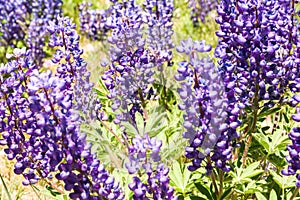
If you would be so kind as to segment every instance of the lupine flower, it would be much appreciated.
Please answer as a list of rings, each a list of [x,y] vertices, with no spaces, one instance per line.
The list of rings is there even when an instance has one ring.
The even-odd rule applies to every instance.
[[[191,9],[190,14],[191,12],[191,18],[194,26],[199,26],[199,21],[200,19],[202,23],[205,23],[205,19],[207,15],[207,14],[216,9],[219,3],[218,4],[218,0],[189,0],[188,3],[189,8]]]
[[[178,198],[174,196],[174,189],[169,186],[169,179],[168,175],[169,169],[165,167],[163,163],[159,163],[161,159],[159,153],[162,145],[162,141],[157,140],[155,137],[151,138],[147,134],[143,137],[137,136],[132,139],[132,144],[128,148],[129,160],[126,164],[129,174],[136,174],[133,178],[133,182],[128,185],[130,189],[134,192],[133,198],[137,200],[139,199],[143,200],[151,199],[160,200],[158,199],[174,200]],[[144,171],[147,176],[147,182],[145,183],[141,181],[141,177],[137,174],[143,174]]]
[[[62,72],[58,70],[57,75],[53,76],[50,70],[41,74],[28,57],[31,52],[16,49],[13,55],[16,59],[0,67],[1,94],[0,109],[1,123],[0,130],[2,137],[0,144],[8,146],[4,151],[10,160],[16,159],[15,169],[14,170],[16,174],[22,174],[25,179],[22,184],[26,185],[35,183],[40,179],[51,179],[54,174],[56,178],[63,181],[66,190],[71,191],[70,198],[75,199],[123,199],[123,195],[118,183],[116,183],[93,153],[91,151],[91,144],[86,143],[85,135],[80,132],[80,122],[78,113],[73,107],[75,102],[76,106],[74,82],[81,72],[81,65],[77,66],[71,62],[68,63],[71,67]],[[76,54],[78,50],[72,42],[72,37],[76,38],[76,34],[72,31],[73,25],[68,18],[62,18],[59,26],[52,26],[48,28],[53,33],[66,33],[66,39],[53,36],[52,40],[60,41],[67,46],[66,51],[69,50],[69,54],[63,53],[64,60],[68,61],[70,55],[74,56],[74,59],[80,59],[80,55]]]
[[[51,35],[49,43],[49,46],[53,48],[60,47],[64,47],[61,49],[57,49],[52,60],[54,64],[59,64],[56,75],[64,79],[68,82],[69,86],[74,88],[74,101],[73,109],[78,111],[83,114],[86,122],[96,118],[98,110],[94,109],[97,103],[98,105],[99,103],[95,96],[96,94],[92,91],[93,85],[89,80],[90,76],[90,72],[88,72],[86,68],[87,64],[81,57],[83,50],[79,46],[79,35],[77,34],[75,29],[76,25],[72,23],[69,19],[65,18],[60,18],[57,26],[55,23],[50,23],[48,30]],[[101,106],[97,106],[100,108]]]
[[[22,40],[24,40],[25,36],[24,30],[22,30],[22,27],[19,22],[25,22],[26,15],[29,11],[27,4],[27,1],[23,0],[24,1],[2,0],[0,2],[0,22],[1,20],[0,27],[0,45],[3,46],[9,46],[16,47],[17,41]]]
[[[173,0],[146,0],[143,5],[145,6],[145,11],[143,18],[148,27],[146,31],[148,47],[152,53],[155,58],[155,64],[158,70],[162,71],[162,65],[166,63],[168,64],[168,66],[172,65],[172,49],[175,47],[172,40],[173,30],[172,31],[173,24],[172,20],[174,8],[174,4]]]
[[[293,67],[291,63],[291,52],[292,45],[295,41],[292,39],[296,33],[292,15],[293,9],[290,1],[258,1],[254,0],[250,1],[241,0],[236,5],[235,1],[221,1],[218,12],[219,17],[215,20],[220,26],[221,30],[216,33],[220,40],[215,52],[216,57],[220,58],[220,63],[223,73],[224,80],[228,88],[238,100],[240,104],[240,108],[251,105],[255,101],[266,101],[265,105],[271,107],[277,102],[281,103],[286,102],[284,95],[295,77]]]
[[[265,106],[273,107],[276,103],[280,105],[287,103],[292,106],[297,106],[299,102],[299,68],[300,64],[299,53],[299,24],[295,18],[295,1],[284,1],[280,0],[264,1],[246,1],[242,0],[237,2],[223,0],[218,9],[219,17],[215,20],[220,24],[221,30],[216,33],[220,40],[215,55],[221,59],[220,62],[224,83],[231,94],[232,98],[236,98],[238,102],[239,108],[243,109],[246,106],[254,105],[253,109],[258,109],[258,102],[263,101]],[[296,126],[289,135],[293,143],[287,146],[289,154],[286,159],[290,164],[289,168],[282,171],[283,175],[293,175],[297,174],[297,187],[300,187],[300,177],[297,172],[299,168],[298,144],[299,130]],[[296,121],[300,121],[299,114],[293,114],[292,119]],[[289,99],[285,94],[289,92],[294,93],[293,97]]]
[[[154,66],[153,57],[145,47],[145,42],[142,31],[143,27],[142,19],[141,15],[142,11],[140,7],[132,0],[123,3],[115,2],[113,5],[112,15],[107,20],[107,26],[112,27],[112,36],[108,38],[108,42],[111,43],[110,54],[111,63],[108,69],[102,77],[108,90],[111,92],[107,97],[113,100],[112,108],[114,111],[119,110],[122,112],[117,113],[114,121],[117,125],[124,121],[127,121],[135,125],[135,113],[138,112],[142,113],[146,105],[147,95],[150,90],[149,84],[155,82],[153,77],[154,72],[152,69]]]
[[[300,38],[298,32],[300,28],[299,22],[294,22],[292,28],[292,32],[290,32],[289,38],[290,44],[296,44],[292,50],[292,55],[285,60],[285,64],[289,67],[290,73],[290,79],[295,81],[290,81],[289,88],[292,91],[293,95],[289,102],[291,106],[296,106],[296,113],[291,116],[292,120],[297,121],[295,122],[300,122],[300,110],[299,106],[300,98],[299,94],[300,82],[300,73],[299,75],[300,67],[300,53],[299,55],[300,49],[299,40]],[[300,176],[298,171],[300,168],[299,166],[300,162],[299,154],[299,150],[300,142],[299,144],[300,128],[295,126],[289,134],[289,138],[291,139],[291,144],[287,145],[287,149],[289,154],[286,159],[289,164],[288,168],[281,171],[283,175],[287,175],[288,176],[292,175],[296,175],[297,180],[295,185],[300,188]],[[291,14],[291,20],[294,18]]]
[[[37,66],[41,66],[42,60],[45,56],[43,48],[45,46],[46,28],[48,21],[55,20],[62,12],[62,0],[54,0],[48,1],[44,0],[24,1],[13,1],[9,0],[7,1],[0,1],[0,22],[0,44],[6,48],[12,47],[15,48],[18,42],[22,42],[31,49],[31,53]]]
[[[107,33],[108,29],[105,25],[106,24],[106,20],[109,14],[109,9],[106,10],[102,9],[100,10],[92,9],[92,4],[90,3],[83,3],[79,5],[79,9],[80,29],[82,33],[91,38],[94,40],[103,40]]]
[[[174,76],[176,80],[181,82],[181,87],[177,90],[183,102],[179,105],[179,109],[185,111],[184,118],[184,126],[186,130],[182,137],[189,139],[189,145],[186,149],[186,157],[192,160],[192,165],[187,168],[192,171],[201,167],[202,161],[206,158],[215,162],[215,166],[225,171],[229,171],[230,167],[225,163],[232,158],[231,152],[233,140],[238,137],[236,130],[240,123],[237,116],[239,109],[229,101],[220,74],[210,58],[202,58],[198,56],[197,52],[207,52],[211,50],[211,46],[207,45],[202,41],[193,41],[189,39],[185,41],[181,41],[181,45],[177,47],[177,52],[185,54],[189,56],[188,60],[179,63],[178,74]],[[208,175],[213,167],[210,161],[206,165]]]

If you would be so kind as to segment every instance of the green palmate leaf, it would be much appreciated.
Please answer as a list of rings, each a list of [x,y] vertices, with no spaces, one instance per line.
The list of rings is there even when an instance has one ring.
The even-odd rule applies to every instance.
[[[144,129],[145,129],[144,123],[144,119],[142,115],[140,114],[142,113],[136,112],[135,114],[135,118],[137,126],[138,131],[140,135],[144,135],[145,133]]]
[[[252,179],[251,178],[260,174],[264,172],[263,170],[256,169],[260,164],[260,162],[254,162],[246,168],[245,169],[241,167],[238,168],[234,171],[229,172],[229,175],[234,178],[232,180],[233,184],[239,184],[248,183],[252,181]]]
[[[107,100],[108,99],[105,93],[95,88],[93,88],[93,92],[94,90],[97,94],[99,99],[102,100]]]
[[[259,174],[263,172],[263,170],[255,170],[260,164],[260,162],[254,162],[245,169],[243,171],[240,177],[241,179],[250,178]]]
[[[106,87],[102,79],[99,79],[98,81],[99,85],[99,89],[95,88],[92,89],[98,94],[98,98],[101,100],[108,100],[107,95],[108,93],[109,95],[109,92]]]
[[[270,200],[277,200],[277,198],[278,200],[277,195],[274,189],[273,189],[270,194],[269,199]]]
[[[171,170],[169,174],[171,181],[173,181],[174,185],[179,189],[180,189],[180,192],[183,193],[184,187],[183,189],[183,184],[181,179],[182,175],[181,169],[179,164],[176,160],[173,165]]]
[[[184,165],[184,167],[182,170],[180,164],[179,165],[178,161],[175,161],[169,174],[171,180],[179,192],[185,194],[188,192],[188,183],[190,179],[191,175],[191,173]]]
[[[145,127],[145,133],[149,133],[150,137],[153,137],[160,133],[162,129],[164,129],[167,125],[166,118],[165,120],[166,115],[165,113],[153,112],[155,113],[151,113]]]
[[[259,192],[255,192],[255,193],[257,200],[268,200],[266,198],[263,194]]]
[[[195,183],[195,185],[199,192],[206,196],[208,200],[213,200],[213,198],[208,189],[200,183]]]
[[[295,187],[295,185],[296,177],[294,176],[284,176],[280,175],[273,171],[270,171],[270,173],[272,176],[274,181],[278,184],[281,189],[283,189]]]
[[[206,199],[201,197],[195,196],[190,196],[190,199],[193,200],[206,200]]]
[[[270,108],[264,107],[258,115],[257,117],[258,119],[263,118],[270,115],[280,111],[281,109],[281,107],[277,107],[269,109]]]
[[[187,186],[191,176],[191,170],[190,172],[186,166],[184,166],[183,173],[183,181],[185,189],[186,187]]]
[[[287,135],[282,135],[282,131],[280,130],[276,131],[272,136],[272,140],[271,147],[273,151],[274,152],[278,150],[280,151],[281,150],[285,150],[286,148],[286,146],[290,141]]]
[[[280,188],[284,189],[284,183],[281,181],[283,181],[281,176],[276,173],[272,171],[270,172],[273,177],[273,180],[278,184]]]
[[[282,135],[282,131],[281,130],[277,130],[273,135],[269,135],[267,136],[263,133],[257,133],[253,135],[256,140],[258,141],[261,146],[263,146],[265,151],[267,151],[268,156],[269,155],[274,153],[278,151],[286,150],[286,146],[290,141],[287,135]]]
[[[269,153],[271,149],[269,144],[269,140],[267,136],[266,136],[262,133],[258,133],[253,135],[255,139],[259,142],[259,144],[263,146],[265,150]]]
[[[224,191],[220,199],[221,200],[222,200],[226,199],[229,195],[230,193],[231,195],[233,187],[228,188],[225,192]]]
[[[131,123],[127,122],[121,122],[122,126],[125,127],[126,133],[127,134],[129,135],[127,136],[134,137],[135,135],[139,135],[139,133],[138,131]]]

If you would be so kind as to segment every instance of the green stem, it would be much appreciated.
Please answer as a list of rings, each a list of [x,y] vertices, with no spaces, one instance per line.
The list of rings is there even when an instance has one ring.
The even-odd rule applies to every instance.
[[[211,178],[213,185],[215,189],[215,193],[219,196],[218,197],[219,200],[220,198],[219,194],[220,195],[216,181],[216,177],[214,172],[212,169],[212,172],[210,176],[211,176]],[[208,163],[211,163],[211,160],[209,156],[206,157]]]
[[[120,144],[125,145],[118,136],[113,130],[110,126],[109,128],[109,124],[108,126],[105,122],[98,118],[99,122],[111,133],[113,134]],[[129,144],[127,140],[124,140],[127,146],[129,146]]]
[[[219,170],[219,174],[220,186],[219,193],[219,197],[221,197],[223,193],[223,188],[224,174],[222,170],[220,168]]]
[[[160,73],[160,77],[161,81],[160,79],[162,86],[163,84],[163,103],[166,110],[170,110],[167,102],[167,90],[166,86],[165,81],[166,80],[164,74],[164,69],[162,65],[161,67]]]
[[[143,96],[143,93],[141,88],[139,88],[138,91],[139,96],[142,104],[144,116],[146,121],[147,121],[149,117],[148,114],[147,110],[146,109],[146,102]]]
[[[282,196],[281,200],[284,200],[285,192],[285,188],[283,186],[282,191]]]
[[[292,195],[290,199],[291,200],[292,200],[296,197],[299,192],[300,187],[297,187],[297,190],[296,188]]]
[[[249,148],[251,144],[253,135],[252,134],[255,130],[257,121],[259,105],[258,103],[259,89],[259,85],[256,79],[255,92],[255,94],[253,104],[254,114],[253,119],[253,123],[251,124],[251,128],[249,130],[249,137],[245,145],[245,148],[242,157],[242,167],[245,167],[245,163],[246,159],[249,149]],[[260,74],[259,72],[258,76],[259,78],[259,74]]]

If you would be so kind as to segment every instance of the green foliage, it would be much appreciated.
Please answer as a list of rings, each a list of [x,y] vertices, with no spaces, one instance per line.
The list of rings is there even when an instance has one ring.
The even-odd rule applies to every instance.
[[[157,137],[163,144],[161,151],[162,160],[170,169],[169,175],[171,183],[180,199],[194,200],[249,199],[266,200],[289,199],[294,191],[296,178],[292,176],[288,177],[281,175],[280,171],[288,166],[285,159],[288,154],[286,147],[289,143],[288,133],[295,124],[290,119],[290,115],[295,111],[281,104],[277,104],[272,109],[259,104],[257,116],[252,108],[248,107],[242,120],[243,124],[238,130],[241,134],[241,138],[237,142],[242,145],[233,150],[234,155],[230,162],[231,171],[224,174],[217,170],[212,171],[220,194],[217,194],[213,184],[213,177],[206,175],[205,169],[201,168],[194,172],[190,172],[187,168],[190,164],[185,158],[184,154],[188,141],[182,137],[183,130],[183,112],[178,109],[177,105],[180,101],[177,91],[178,83],[174,83],[174,73],[176,73],[176,65],[164,69],[163,76],[157,75],[160,80],[152,85],[157,91],[158,101],[148,101],[146,107],[148,114],[148,119],[138,112],[135,114],[136,126],[129,122],[122,122],[122,128],[111,122],[120,111],[113,112],[110,107],[112,103],[107,97],[108,91],[100,77],[103,70],[99,68],[100,57],[106,54],[107,47],[103,42],[86,40],[82,37],[83,46],[92,45],[95,50],[91,51],[86,50],[84,55],[88,64],[92,66],[92,81],[97,82],[95,90],[103,106],[103,111],[109,116],[109,120],[103,122],[95,121],[81,126],[81,132],[87,134],[87,141],[93,143],[92,150],[122,186],[126,197],[132,199],[133,193],[127,186],[132,180],[132,176],[128,174],[124,165],[127,158],[127,148],[124,142],[124,132],[130,137],[147,134],[151,137]],[[177,45],[181,40],[190,36],[198,41],[203,39],[214,47],[217,43],[217,38],[214,33],[218,29],[218,25],[214,22],[214,12],[208,16],[207,23],[197,27],[193,27],[186,1],[176,0],[175,5],[176,9],[174,15],[174,33],[173,39]],[[64,0],[64,12],[71,17],[78,23],[78,5],[83,0]],[[59,193],[50,186],[37,192],[53,199],[60,200],[66,200],[67,196]],[[93,8],[105,8],[109,5],[104,0],[98,1],[92,0]],[[253,135],[245,161],[243,163],[243,154],[248,144],[246,139]],[[11,199],[9,191],[1,175],[0,176],[1,182],[9,200]],[[183,58],[174,53],[174,62],[178,63]],[[0,54],[10,50],[3,50],[0,46]],[[252,133],[250,128],[254,124],[254,128]],[[19,46],[25,45],[20,42]],[[144,181],[148,177],[144,176]]]
[[[12,200],[10,193],[5,183],[1,174],[0,175],[0,179],[6,193],[8,200]]]
[[[191,176],[191,172],[187,169],[187,167],[183,165],[183,166],[177,161],[176,160],[172,166],[169,176],[171,180],[175,190],[183,196],[185,197],[187,194],[191,192],[192,186],[193,185],[190,181]]]
[[[62,194],[51,187],[50,186],[46,186],[46,189],[38,191],[39,193],[44,194],[42,195],[52,198],[50,199],[59,200],[67,200],[69,199],[67,194]]]

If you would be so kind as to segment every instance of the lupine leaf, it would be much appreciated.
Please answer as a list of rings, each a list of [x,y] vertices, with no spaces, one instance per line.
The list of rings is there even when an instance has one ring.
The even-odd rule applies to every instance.
[[[167,126],[166,122],[164,118],[165,118],[165,113],[158,114],[160,113],[156,112],[154,113],[153,113],[149,116],[149,120],[147,121],[145,129],[145,133],[149,133],[149,136],[152,137],[156,136],[160,131],[163,128]]]
[[[228,188],[225,192],[224,191],[220,199],[221,200],[226,199],[226,198],[232,191],[233,187]]]
[[[240,177],[241,179],[250,178],[259,174],[263,172],[263,170],[254,170],[259,166],[260,162],[256,162],[251,164],[244,170],[243,171],[241,177]]]
[[[263,194],[259,192],[255,192],[255,193],[257,200],[267,200]]]
[[[271,170],[270,173],[272,176],[274,181],[278,184],[281,189],[292,188],[290,187],[295,187],[295,185],[296,177],[294,176],[286,176],[280,175],[275,172]]]
[[[142,113],[136,112],[135,115],[136,124],[138,129],[138,132],[142,135],[146,134],[145,133],[144,128],[145,130],[144,123],[144,119],[142,115],[140,114]]]
[[[253,135],[255,139],[259,142],[259,144],[263,146],[265,150],[269,153],[271,148],[270,147],[269,140],[268,142],[268,137],[267,137],[262,133],[258,133]]]
[[[122,126],[124,126],[126,131],[126,135],[127,133],[130,137],[134,137],[135,135],[139,135],[139,132],[137,130],[131,123],[127,122],[122,122]]]
[[[200,183],[198,182],[199,183],[195,183],[195,185],[199,192],[207,197],[207,199],[212,200],[213,200],[213,198],[210,193],[208,189]]]
[[[190,199],[193,200],[206,200],[206,199],[201,197],[195,196],[190,196]]]
[[[270,200],[274,200],[278,199],[277,196],[277,195],[274,189],[273,189],[270,194],[269,199]]]
[[[270,108],[272,109],[267,109],[267,107],[264,107],[258,115],[258,116],[256,117],[261,118],[268,116],[281,110],[281,109],[280,107]]]
[[[180,166],[180,164],[176,161],[175,161],[171,170],[170,171],[169,176],[172,181],[175,185],[180,191],[182,194],[184,191],[184,186],[182,178],[182,172]]]

